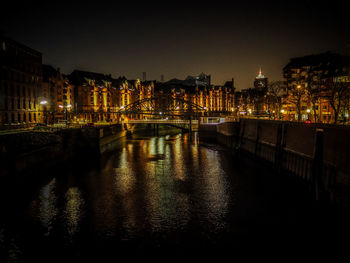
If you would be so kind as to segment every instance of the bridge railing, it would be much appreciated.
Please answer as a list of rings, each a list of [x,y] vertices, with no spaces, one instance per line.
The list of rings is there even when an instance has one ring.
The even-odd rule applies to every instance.
[[[188,124],[191,122],[188,120],[176,120],[158,119],[153,119],[155,120],[149,119],[151,120],[128,120],[128,123],[135,124],[139,123],[152,124],[158,124],[156,123],[163,124]],[[198,124],[198,120],[193,120],[192,119],[191,124]]]

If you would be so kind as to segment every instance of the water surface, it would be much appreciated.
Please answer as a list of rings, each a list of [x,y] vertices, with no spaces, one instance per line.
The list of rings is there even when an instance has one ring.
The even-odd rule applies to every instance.
[[[288,244],[293,240],[314,242],[315,233],[319,232],[320,224],[315,224],[315,220],[325,221],[320,214],[316,214],[310,195],[304,188],[285,177],[278,177],[268,168],[249,158],[239,158],[220,146],[214,144],[200,143],[196,134],[191,141],[187,133],[155,137],[136,137],[124,139],[121,147],[99,159],[86,160],[66,167],[36,172],[45,175],[29,184],[18,183],[10,187],[2,186],[0,232],[3,259],[57,261],[69,258],[79,259],[108,254],[117,257],[122,254],[183,251],[190,252],[217,249],[228,254],[233,249],[270,246],[265,242],[286,248],[278,240],[282,240]]]

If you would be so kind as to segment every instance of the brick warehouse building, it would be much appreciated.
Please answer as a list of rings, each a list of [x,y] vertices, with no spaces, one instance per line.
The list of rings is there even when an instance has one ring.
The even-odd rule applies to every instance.
[[[30,126],[35,123],[40,122],[43,117],[37,100],[42,81],[42,54],[39,52],[26,46],[8,38],[0,36],[0,72],[0,125],[3,125],[9,128],[12,127],[25,127]]]

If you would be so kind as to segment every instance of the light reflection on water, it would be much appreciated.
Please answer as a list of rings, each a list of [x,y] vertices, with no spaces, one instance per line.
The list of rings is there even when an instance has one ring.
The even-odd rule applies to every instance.
[[[59,170],[50,170],[52,177],[45,177],[46,182],[41,184],[35,183],[12,188],[2,187],[0,202],[0,262],[14,262],[9,260],[1,260],[2,248],[9,252],[7,256],[11,259],[15,253],[19,258],[24,255],[34,256],[29,262],[37,262],[37,254],[45,257],[42,262],[50,262],[64,250],[66,255],[83,255],[90,260],[90,252],[99,256],[108,251],[116,257],[125,250],[128,257],[143,248],[165,250],[170,247],[171,254],[185,248],[200,248],[201,252],[193,250],[195,255],[201,254],[206,248],[225,248],[231,257],[242,243],[251,249],[254,239],[258,246],[266,244],[267,250],[275,247],[265,240],[275,240],[275,244],[284,246],[290,239],[288,234],[295,233],[299,242],[303,233],[309,235],[307,223],[322,220],[320,226],[315,225],[315,233],[328,224],[332,226],[343,220],[341,231],[348,225],[348,217],[333,217],[333,209],[328,217],[320,217],[319,210],[313,210],[303,189],[296,190],[296,185],[270,174],[270,170],[256,164],[254,160],[231,155],[219,146],[200,143],[195,139],[191,141],[186,133],[173,136],[125,139],[121,148],[96,160],[93,164],[71,170],[63,168]],[[63,257],[57,262],[65,262],[68,257]]]
[[[225,217],[227,212],[231,193],[226,172],[221,168],[219,153],[199,145],[196,140],[190,141],[186,133],[173,136],[134,139],[125,141],[122,148],[117,150],[103,162],[99,170],[92,170],[73,185],[65,185],[58,176],[40,189],[38,198],[40,205],[39,211],[32,209],[33,216],[39,217],[42,224],[47,230],[47,236],[54,226],[63,227],[69,238],[73,238],[81,229],[82,222],[88,222],[89,230],[101,236],[119,237],[121,239],[132,239],[145,232],[156,233],[166,233],[181,230],[188,231],[190,221],[198,226],[210,227],[212,233],[225,227],[228,221]],[[38,200],[33,200],[34,205]]]
[[[55,193],[56,179],[54,178],[46,185],[40,190],[39,199],[39,211],[38,216],[42,224],[42,225],[46,231],[45,235],[49,235],[52,229],[55,220],[58,213],[58,210],[56,206],[57,198]]]

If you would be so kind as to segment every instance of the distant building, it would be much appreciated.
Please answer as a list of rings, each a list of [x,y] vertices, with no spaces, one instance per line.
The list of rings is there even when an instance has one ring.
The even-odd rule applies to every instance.
[[[163,82],[164,82],[164,77],[163,73],[160,77],[160,81]]]
[[[266,102],[266,98],[268,86],[268,78],[263,75],[260,67],[259,72],[254,81],[254,88],[252,96],[253,111],[256,116],[260,117],[264,117],[268,115],[268,107]]]
[[[289,63],[283,69],[284,84],[287,89],[288,96],[284,104],[285,119],[290,120],[296,120],[303,121],[309,119],[313,121],[330,123],[337,121],[335,118],[345,122],[349,114],[349,98],[348,87],[341,93],[337,92],[337,87],[343,83],[349,83],[349,57],[330,52],[294,58],[291,58]],[[335,112],[339,105],[339,111]]]
[[[75,70],[68,77],[70,82],[73,86],[74,92],[74,110],[76,120],[80,122],[84,121],[89,122],[117,122],[126,117],[118,115],[118,111],[137,101],[152,97],[154,90],[153,81],[128,80],[124,77],[120,77],[116,79],[109,75],[98,73]],[[134,116],[130,115],[129,117],[142,118],[142,116]]]
[[[73,86],[74,92],[74,108],[75,116],[77,121],[94,122],[101,122],[105,121],[108,122],[117,118],[116,113],[120,91],[118,91],[118,87],[114,86],[114,81],[110,75],[106,75],[99,73],[88,72],[86,71],[75,70],[67,77]]]
[[[262,71],[260,67],[259,72],[254,81],[254,88],[258,90],[263,91],[267,88],[268,82],[268,78],[265,77],[262,73]]]
[[[56,69],[49,65],[43,65],[43,79],[41,91],[38,98],[39,102],[46,102],[40,106],[45,110],[43,111],[44,117],[44,122],[50,123],[55,122],[61,119],[71,119],[72,114],[74,111],[74,94],[72,85],[69,82],[68,78],[61,73],[59,69]]]
[[[268,110],[268,106],[266,98],[268,86],[268,78],[263,75],[260,67],[258,74],[255,78],[253,83],[254,87],[240,91],[235,94],[235,98],[236,111],[237,115],[243,115],[259,117],[268,117],[269,113]]]
[[[42,114],[37,99],[38,94],[40,90],[42,81],[42,54],[35,50],[6,37],[0,36],[0,107],[0,125],[24,126],[28,126],[42,120]]]
[[[225,83],[225,86],[217,86],[211,85],[211,76],[203,73],[197,76],[189,76],[182,80],[175,78],[163,83],[156,83],[155,89],[155,93],[165,94],[163,93],[171,94],[172,97],[180,100],[189,101],[204,108],[206,113],[210,115],[217,115],[226,114],[233,111],[234,107],[234,84],[233,80]],[[188,106],[185,102],[184,105],[177,105],[180,109],[185,108]],[[164,104],[171,103],[179,103],[173,101],[171,102],[167,102]],[[166,108],[166,105],[161,106]]]
[[[143,72],[143,81],[146,81],[147,80],[146,76],[146,72]]]

